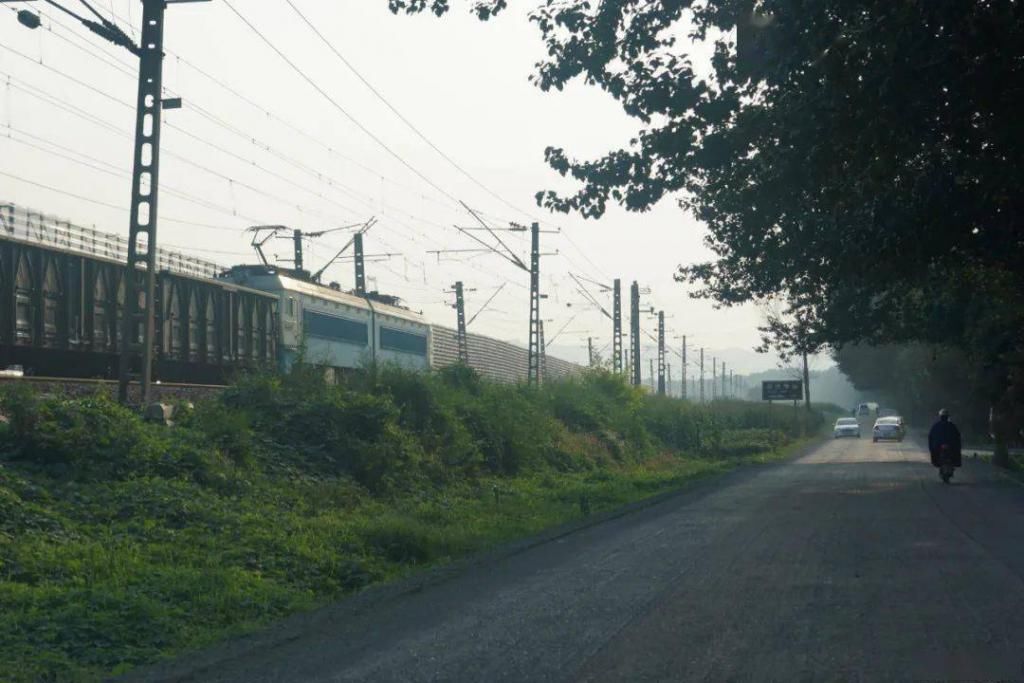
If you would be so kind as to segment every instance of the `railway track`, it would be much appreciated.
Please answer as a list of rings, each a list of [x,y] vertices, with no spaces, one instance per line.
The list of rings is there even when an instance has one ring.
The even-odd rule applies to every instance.
[[[99,392],[115,397],[118,389],[118,380],[90,378],[48,377],[31,375],[18,377],[14,376],[0,376],[0,388],[17,385],[29,386],[42,393],[61,393],[71,396],[80,396]],[[158,401],[170,399],[197,399],[210,397],[225,389],[228,385],[185,383],[167,383],[155,382],[152,387],[153,400]],[[129,387],[129,400],[138,401],[138,385],[134,384]]]

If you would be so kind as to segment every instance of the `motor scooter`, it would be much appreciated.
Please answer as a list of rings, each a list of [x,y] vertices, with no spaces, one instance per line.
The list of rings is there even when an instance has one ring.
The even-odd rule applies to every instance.
[[[951,449],[947,444],[940,447],[939,460],[939,473],[941,478],[944,483],[949,484],[955,471],[955,459]]]

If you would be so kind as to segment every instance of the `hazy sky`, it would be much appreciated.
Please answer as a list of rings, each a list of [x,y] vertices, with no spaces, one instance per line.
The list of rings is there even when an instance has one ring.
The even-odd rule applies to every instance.
[[[739,353],[755,345],[761,314],[751,307],[716,311],[708,302],[694,301],[672,277],[678,265],[707,259],[703,228],[668,199],[646,214],[630,214],[615,208],[599,221],[544,212],[532,202],[535,191],[570,187],[543,163],[545,145],[560,145],[576,156],[592,157],[622,145],[637,129],[613,100],[596,89],[577,83],[562,93],[543,93],[527,80],[544,50],[537,30],[525,18],[530,3],[520,3],[494,21],[479,23],[459,0],[446,18],[392,16],[384,0],[294,1],[350,63],[412,123],[498,199],[467,178],[408,129],[302,22],[283,0],[230,0],[234,6],[338,104],[314,90],[221,1],[170,6],[166,28],[165,90],[184,99],[184,108],[164,114],[159,242],[225,265],[255,260],[243,230],[256,222],[316,230],[378,218],[380,222],[366,237],[366,252],[402,254],[366,266],[378,289],[400,296],[434,322],[455,325],[446,290],[458,278],[465,282],[470,315],[503,283],[508,284],[470,330],[525,343],[528,313],[528,275],[494,254],[429,255],[428,249],[471,249],[477,245],[451,225],[475,225],[456,199],[483,213],[494,227],[535,219],[563,233],[542,235],[542,250],[560,254],[542,259],[545,328],[559,355],[585,359],[586,336],[593,335],[600,349],[611,340],[611,323],[576,293],[569,271],[605,283],[619,276],[624,282],[624,310],[628,312],[628,283],[635,279],[650,290],[643,304],[666,310],[670,338],[687,333],[692,347],[703,346],[734,361],[737,371],[773,367],[774,359]],[[0,10],[0,175],[0,201],[12,201],[105,230],[126,234],[136,65],[130,53],[106,43],[52,8],[38,2],[24,5],[44,15],[44,29],[25,30],[6,7]],[[95,0],[94,6],[137,34],[142,5],[134,0]],[[342,231],[307,245],[307,267],[318,268],[348,236]],[[353,286],[351,262],[341,262],[328,271],[330,279]],[[529,243],[523,234],[503,234],[513,248],[526,257]],[[350,119],[359,122],[429,183],[385,150]],[[291,243],[281,240],[270,251],[287,259]],[[74,197],[14,179],[11,175],[80,196]],[[197,67],[241,95],[242,99],[198,72]],[[66,0],[66,6],[85,12],[77,0]],[[657,325],[652,317],[644,326],[653,333]]]

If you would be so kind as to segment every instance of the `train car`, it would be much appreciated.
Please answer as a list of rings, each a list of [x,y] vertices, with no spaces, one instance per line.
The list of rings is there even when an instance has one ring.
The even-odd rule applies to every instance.
[[[0,367],[20,365],[33,374],[52,377],[111,378],[117,377],[126,273],[126,239],[82,227],[10,204],[0,204]],[[154,348],[154,378],[164,381],[222,384],[239,371],[274,365],[277,357],[277,297],[216,279],[217,265],[158,249],[157,308]]]
[[[299,360],[339,372],[373,363],[393,363],[409,369],[425,370],[431,367],[431,329],[421,315],[398,305],[396,300],[373,293],[362,295],[343,291],[335,284],[327,286],[311,281],[306,273],[264,265],[243,265],[233,267],[221,276],[228,281],[276,296],[279,311],[278,362],[283,372]]]

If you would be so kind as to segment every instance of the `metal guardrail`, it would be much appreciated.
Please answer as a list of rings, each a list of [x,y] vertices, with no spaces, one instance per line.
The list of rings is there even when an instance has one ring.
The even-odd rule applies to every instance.
[[[121,262],[127,262],[128,239],[119,235],[77,225],[57,217],[32,210],[10,202],[0,202],[0,236],[30,243],[49,246],[72,252],[98,256]],[[158,270],[166,270],[194,277],[215,278],[223,269],[218,264],[174,251],[158,248],[157,253]]]

